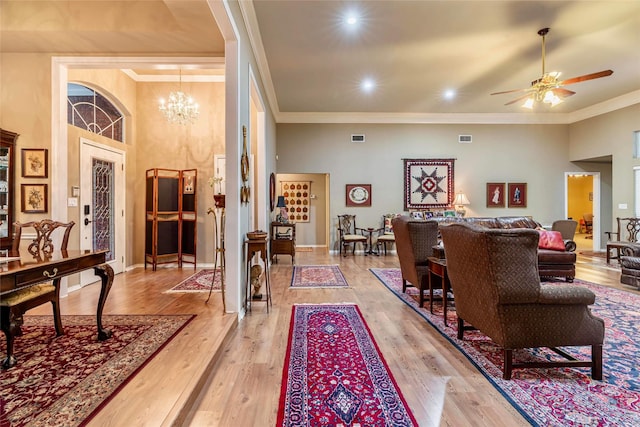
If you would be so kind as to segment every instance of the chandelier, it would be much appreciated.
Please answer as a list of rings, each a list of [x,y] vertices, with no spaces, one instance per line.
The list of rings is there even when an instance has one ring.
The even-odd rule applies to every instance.
[[[199,107],[192,97],[181,91],[181,70],[180,68],[179,83],[179,90],[176,92],[170,92],[168,100],[160,99],[159,104],[159,109],[170,123],[177,123],[182,125],[195,122],[199,114]]]

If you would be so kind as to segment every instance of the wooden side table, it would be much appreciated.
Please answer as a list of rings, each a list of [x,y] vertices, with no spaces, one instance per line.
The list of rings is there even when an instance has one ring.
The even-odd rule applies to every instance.
[[[429,277],[430,310],[433,314],[433,291],[435,283],[434,281],[439,279],[442,289],[442,295],[443,307],[444,323],[447,327],[447,314],[448,292],[451,291],[451,287],[447,272],[446,259],[442,259],[433,257],[428,257]]]
[[[295,246],[296,230],[295,223],[289,223],[271,222],[271,239],[270,243],[271,259],[275,257],[275,261],[277,264],[277,254],[290,255],[292,258],[292,264],[295,264]],[[283,228],[287,229],[287,233],[280,233],[278,230]]]
[[[260,252],[260,257],[263,261],[265,266],[264,275],[265,273],[265,287],[266,297],[267,313],[269,312],[269,308],[272,303],[270,285],[269,258],[267,251],[267,243],[268,239],[266,235],[264,238],[258,239],[251,239],[245,240],[244,244],[246,247],[246,273],[247,279],[246,288],[245,305],[250,312],[252,306],[250,273],[251,265],[251,261],[256,254]]]

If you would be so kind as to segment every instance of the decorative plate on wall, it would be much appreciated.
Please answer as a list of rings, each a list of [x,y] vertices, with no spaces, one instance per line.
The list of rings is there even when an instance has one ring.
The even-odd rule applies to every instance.
[[[346,206],[351,207],[367,206],[371,206],[371,184],[346,184]]]

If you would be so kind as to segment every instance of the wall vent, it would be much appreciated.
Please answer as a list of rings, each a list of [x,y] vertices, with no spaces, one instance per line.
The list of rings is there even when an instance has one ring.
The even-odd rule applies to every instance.
[[[365,135],[363,134],[352,134],[351,137],[351,142],[365,142]]]
[[[472,143],[472,135],[459,135],[459,143]]]

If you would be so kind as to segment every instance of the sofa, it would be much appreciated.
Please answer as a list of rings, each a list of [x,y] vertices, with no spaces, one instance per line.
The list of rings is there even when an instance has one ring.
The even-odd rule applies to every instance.
[[[640,244],[636,243],[632,243],[622,249],[622,253],[620,258],[621,268],[621,273],[620,282],[624,284],[636,287],[640,290]]]
[[[558,277],[564,277],[567,282],[572,282],[575,277],[576,249],[576,245],[573,240],[563,240],[565,250],[549,249],[539,247],[537,252],[539,276],[543,278]],[[520,228],[531,229],[542,229],[541,224],[529,217],[523,216],[512,216],[508,217],[471,217],[467,218],[453,217],[439,217],[434,219],[439,223],[440,227],[455,223],[461,223],[474,224],[481,227],[491,229],[516,229]]]

